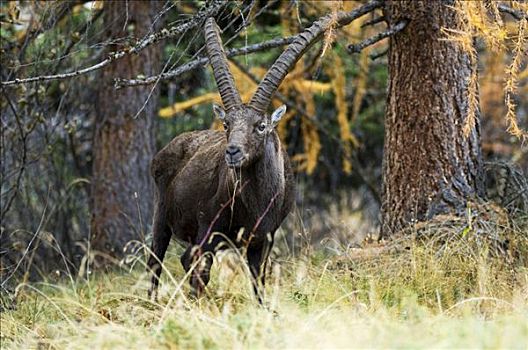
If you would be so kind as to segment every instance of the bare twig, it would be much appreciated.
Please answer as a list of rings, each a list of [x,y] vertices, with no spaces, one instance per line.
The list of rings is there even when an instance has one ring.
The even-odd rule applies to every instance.
[[[24,56],[25,50],[30,42],[44,32],[52,28],[64,18],[70,14],[74,7],[85,2],[84,0],[76,0],[74,1],[54,2],[56,3],[49,2],[45,8],[41,10],[41,14],[38,15],[39,19],[35,20],[31,18],[29,26],[17,41],[21,44],[21,54],[19,58],[20,59]],[[15,24],[22,24],[20,23],[12,23]]]
[[[3,86],[1,90],[4,90],[4,95],[13,114],[20,134],[20,140],[22,144],[21,166],[19,167],[17,178],[14,187],[14,191],[6,202],[4,208],[1,209],[0,217],[2,221],[9,210],[14,200],[18,193],[20,186],[22,177],[27,164],[27,134],[24,130],[24,126],[23,126],[18,113],[7,92]]]
[[[176,37],[196,27],[200,24],[207,18],[216,14],[226,3],[220,0],[215,0],[212,5],[199,12],[189,20],[179,26],[175,26],[168,29],[165,28],[158,32],[150,35],[131,48],[129,48],[112,53],[104,60],[94,65],[78,70],[72,72],[52,75],[46,75],[21,79],[16,79],[8,81],[4,81],[0,83],[2,86],[6,86],[41,81],[57,80],[74,77],[92,72],[100,69],[106,66],[112,62],[132,53],[137,54],[146,47],[166,38]]]
[[[503,4],[499,4],[498,7],[499,11],[507,13],[514,17],[516,20],[520,20],[524,18],[524,19],[528,20],[528,13],[523,13],[522,11],[518,10],[516,10]]]
[[[6,81],[0,83],[2,86],[6,86],[18,84],[23,84],[32,82],[43,81],[57,80],[62,79],[69,78],[85,74],[102,68],[112,62],[122,57],[126,54],[122,51],[119,52],[114,54],[111,54],[108,58],[97,64],[83,69],[67,73],[52,75],[47,75],[35,77],[26,78],[22,79],[17,79]]]
[[[388,31],[381,32],[375,35],[356,44],[352,44],[348,45],[347,50],[351,54],[360,52],[367,47],[372,45],[382,40],[399,32],[405,28],[408,22],[405,20],[399,22],[395,25],[387,30]]]
[[[135,86],[152,84],[160,80],[166,80],[175,78],[186,72],[193,70],[208,63],[207,57],[201,57],[186,63],[170,71],[154,76],[149,77],[142,79],[116,79],[115,84],[116,88],[121,88],[127,86]],[[251,53],[289,44],[302,35],[302,33],[291,37],[274,39],[257,44],[251,45],[236,49],[231,49],[226,52],[226,57],[231,58],[240,55]],[[334,27],[337,28],[347,25],[356,19],[382,6],[382,1],[374,0],[350,12],[339,12],[337,16],[338,20]]]
[[[369,56],[371,60],[375,60],[386,55],[387,55],[388,51],[388,48],[376,53],[374,53]]]
[[[376,17],[368,21],[367,21],[361,25],[362,28],[373,25],[377,24],[386,20],[385,16],[378,16],[380,17]]]
[[[47,198],[40,221],[40,222],[36,230],[28,244],[22,256],[14,268],[7,277],[2,280],[1,285],[2,287],[6,286],[8,281],[11,279],[18,269],[29,252],[31,246],[37,237],[39,236],[45,220],[46,213],[48,206],[48,200],[49,198]],[[48,197],[49,197],[49,193],[48,192]]]
[[[260,225],[265,216],[266,216],[273,205],[273,204],[277,198],[281,193],[280,191],[277,191],[271,199],[264,211],[258,218],[251,232],[250,237],[252,237],[256,232],[256,231]]]
[[[215,0],[211,5],[203,11],[199,12],[189,20],[179,26],[168,28],[170,29],[162,29],[160,32],[149,35],[148,37],[144,39],[137,45],[130,49],[130,52],[137,54],[138,52],[142,50],[146,47],[163,39],[169,38],[173,38],[182,34],[194,28],[203,22],[207,18],[216,15],[221,8],[225,5],[225,2],[220,0]]]
[[[57,74],[57,71],[64,59],[69,56],[70,53],[74,46],[81,41],[82,41],[82,39],[78,40],[75,40],[71,39],[70,42],[58,59],[58,63],[55,69],[55,74]],[[84,24],[78,31],[79,33],[86,32],[89,27],[90,26],[99,19],[99,18],[103,13],[103,9],[101,9],[94,14],[91,19]]]
[[[208,239],[216,222],[220,217],[220,216],[225,209],[228,208],[231,203],[234,202],[236,195],[240,195],[246,186],[249,182],[249,180],[246,180],[237,192],[225,202],[217,212],[215,216],[211,222],[204,236],[201,240],[199,246],[200,250]]]

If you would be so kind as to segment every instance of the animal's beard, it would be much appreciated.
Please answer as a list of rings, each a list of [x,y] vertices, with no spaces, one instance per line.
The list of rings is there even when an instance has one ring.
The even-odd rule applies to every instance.
[[[242,168],[240,167],[238,168],[234,168],[232,169],[233,179],[234,177],[233,185],[233,189],[230,193],[231,204],[230,207],[230,220],[229,229],[231,230],[234,214],[234,209],[236,200],[237,190],[241,187],[242,183]],[[229,183],[227,187],[229,190]]]

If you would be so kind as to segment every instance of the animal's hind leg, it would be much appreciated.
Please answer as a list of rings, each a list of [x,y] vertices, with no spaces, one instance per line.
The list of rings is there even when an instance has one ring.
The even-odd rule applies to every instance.
[[[147,265],[147,270],[152,274],[151,281],[151,285],[148,292],[148,297],[156,299],[157,297],[157,290],[162,269],[162,264],[171,236],[171,232],[166,223],[164,213],[162,212],[163,208],[157,207],[154,217],[153,232],[153,237],[150,256]]]

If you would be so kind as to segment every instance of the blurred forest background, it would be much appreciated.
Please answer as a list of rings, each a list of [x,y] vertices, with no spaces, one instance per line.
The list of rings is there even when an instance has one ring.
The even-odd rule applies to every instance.
[[[301,31],[319,17],[336,9],[350,10],[365,2],[358,1],[232,1],[228,3],[197,1],[162,1],[139,4],[135,1],[1,1],[1,82],[74,72],[66,76],[1,87],[1,269],[2,279],[23,274],[29,279],[53,268],[61,271],[87,265],[95,219],[107,215],[94,209],[94,200],[105,197],[105,189],[96,187],[115,176],[145,183],[134,190],[111,189],[126,194],[125,200],[136,211],[128,216],[133,237],[148,241],[152,211],[152,190],[147,165],[154,153],[180,133],[191,130],[221,127],[213,118],[211,102],[220,101],[210,69],[204,62],[186,70],[186,64],[204,55],[201,21],[206,13],[214,15],[221,29],[226,51],[293,35]],[[378,235],[387,79],[387,40],[380,40],[358,52],[347,47],[373,36],[385,27],[380,9],[347,26],[331,31],[302,58],[283,83],[273,102],[274,107],[284,103],[290,108],[277,129],[293,161],[298,185],[297,208],[284,230],[317,245],[330,241],[348,245],[357,244],[369,234]],[[507,49],[490,51],[482,40],[476,40],[481,116],[481,134],[484,159],[488,164],[507,163],[528,173],[528,153],[525,140],[508,132],[505,86],[519,22],[507,12],[501,21]],[[230,64],[239,88],[249,96],[264,73],[285,46],[271,45],[266,49],[231,57]],[[133,143],[139,132],[147,133],[146,143],[134,146],[142,151],[125,166],[126,171],[116,174],[111,171],[112,158],[96,164],[94,159],[119,153],[123,137]],[[524,59],[517,76],[516,112],[518,128],[528,130],[528,68]],[[132,50],[155,33],[164,36],[139,53]],[[100,118],[114,114],[118,121],[109,126]],[[124,85],[139,84],[162,72],[166,74],[151,79],[152,84],[129,87]],[[491,173],[489,187],[497,186]]]

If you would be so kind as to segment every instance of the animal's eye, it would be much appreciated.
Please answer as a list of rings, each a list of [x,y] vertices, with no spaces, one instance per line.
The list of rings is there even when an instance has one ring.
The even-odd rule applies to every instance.
[[[228,130],[229,126],[227,122],[224,122],[223,125],[224,130]]]
[[[264,132],[266,128],[266,124],[264,123],[262,123],[258,125],[257,129],[260,133]]]

